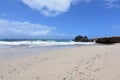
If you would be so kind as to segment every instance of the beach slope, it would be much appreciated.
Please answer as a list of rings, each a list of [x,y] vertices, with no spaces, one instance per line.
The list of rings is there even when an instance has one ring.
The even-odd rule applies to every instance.
[[[114,44],[112,45],[105,45],[87,46],[82,46],[78,47],[52,51],[40,53],[39,55],[29,56],[27,57],[17,58],[6,60],[1,60],[0,63],[0,80],[120,80],[120,44]]]

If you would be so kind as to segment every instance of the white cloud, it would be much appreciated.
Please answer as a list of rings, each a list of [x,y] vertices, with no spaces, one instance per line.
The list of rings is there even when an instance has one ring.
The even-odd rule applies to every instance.
[[[55,34],[54,31],[56,28],[55,27],[51,27],[43,25],[37,24],[33,24],[29,22],[25,22],[11,21],[0,19],[0,38],[5,37],[39,37],[37,38],[47,36],[51,36]]]
[[[75,4],[79,2],[81,0],[22,0],[23,4],[24,3],[33,9],[40,11],[40,12],[46,16],[55,16],[64,12],[67,12],[72,4]]]
[[[81,0],[79,1],[83,1],[87,3],[95,1],[100,2],[102,1],[106,6],[106,8],[111,8],[115,7],[116,8],[120,7],[119,5],[120,5],[118,2],[120,0]]]
[[[114,29],[118,29],[119,30],[120,29],[120,25],[117,25],[112,27]]]
[[[107,8],[115,7],[119,7],[119,5],[117,3],[118,0],[21,0],[22,2],[31,8],[40,12],[46,16],[55,16],[68,11],[72,5],[74,5],[80,2],[83,2],[88,3],[94,1],[99,1],[97,2],[102,1],[105,3],[105,4]]]
[[[116,8],[120,7],[118,3],[117,4],[118,0],[104,0],[107,6],[107,8],[111,8],[116,7]]]
[[[8,16],[4,13],[0,13],[0,16]]]

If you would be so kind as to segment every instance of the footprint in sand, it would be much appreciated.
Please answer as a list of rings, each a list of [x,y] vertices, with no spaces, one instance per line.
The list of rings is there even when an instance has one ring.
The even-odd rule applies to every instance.
[[[7,65],[10,67],[11,67],[11,65]]]
[[[95,55],[99,58],[100,58],[100,55]]]
[[[96,60],[96,58],[91,58],[92,60]]]
[[[28,64],[29,67],[32,65]]]
[[[19,70],[17,73],[20,74]]]
[[[99,72],[100,70],[101,69],[97,68],[93,71],[95,72]]]
[[[68,78],[64,77],[63,80],[66,80]]]
[[[39,80],[40,80],[40,77],[37,77],[34,79]]]
[[[15,67],[14,71],[18,70],[16,69]]]
[[[4,79],[4,76],[1,76],[1,79]]]
[[[84,72],[79,72],[80,75],[84,75]]]
[[[13,73],[11,72],[10,70],[9,74]]]
[[[33,58],[36,60],[39,58],[37,57]]]

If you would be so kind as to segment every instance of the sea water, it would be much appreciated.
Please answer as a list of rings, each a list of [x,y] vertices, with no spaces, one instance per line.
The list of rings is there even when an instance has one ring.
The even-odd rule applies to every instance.
[[[69,39],[60,40],[59,38],[59,40],[53,39],[43,39],[45,40],[41,39],[43,40],[38,39],[40,40],[36,39],[3,39],[5,40],[0,40],[0,60],[3,59],[5,59],[15,57],[19,57],[31,55],[38,54],[44,51],[54,50],[56,49],[60,49],[72,47],[79,46],[93,45],[96,43],[92,42],[75,42]]]

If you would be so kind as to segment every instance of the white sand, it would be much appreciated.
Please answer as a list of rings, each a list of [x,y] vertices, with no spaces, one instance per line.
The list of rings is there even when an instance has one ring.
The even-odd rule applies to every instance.
[[[52,51],[43,53],[38,55],[21,58],[16,59],[12,59],[8,60],[0,61],[0,80],[120,80],[120,44],[116,44],[112,45],[108,45],[90,46],[86,46],[82,47],[72,48],[61,50]]]

